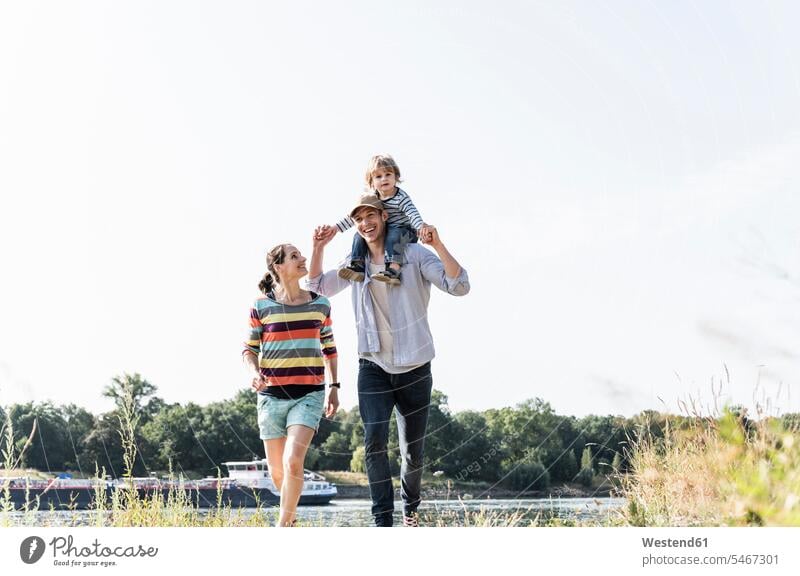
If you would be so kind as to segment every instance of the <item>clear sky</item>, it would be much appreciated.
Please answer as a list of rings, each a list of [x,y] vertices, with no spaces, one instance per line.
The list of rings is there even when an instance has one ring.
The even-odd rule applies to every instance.
[[[429,311],[438,354],[433,365],[435,385],[449,396],[452,409],[489,409],[540,396],[562,414],[632,414],[644,409],[679,410],[679,401],[769,403],[770,411],[800,411],[800,161],[800,40],[795,31],[800,11],[797,2],[536,2],[412,1],[400,2],[136,2],[1,2],[0,10],[0,404],[49,399],[99,411],[111,408],[100,392],[114,374],[140,372],[168,402],[209,402],[227,398],[248,384],[239,356],[267,249],[288,240],[308,254],[313,227],[339,219],[362,189],[362,175],[371,154],[388,151],[396,158],[415,204],[470,274],[472,291],[465,299],[434,293]],[[356,341],[348,293],[332,299],[344,407],[355,405]],[[331,242],[326,264],[331,267],[348,252],[350,233]]]

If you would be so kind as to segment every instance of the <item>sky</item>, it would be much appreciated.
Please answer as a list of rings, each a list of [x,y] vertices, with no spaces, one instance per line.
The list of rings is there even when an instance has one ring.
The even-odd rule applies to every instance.
[[[249,381],[239,358],[266,253],[277,243],[290,242],[309,255],[314,226],[339,220],[362,190],[366,162],[375,153],[391,153],[400,165],[404,188],[470,276],[471,294],[457,299],[434,290],[429,315],[438,355],[433,362],[434,385],[448,396],[451,410],[499,408],[539,396],[561,414],[634,414],[646,409],[680,411],[687,405],[709,413],[730,402],[773,414],[800,411],[800,174],[800,42],[791,25],[800,19],[800,6],[791,2],[474,2],[148,2],[0,2],[0,405],[32,401],[78,404],[98,413],[112,407],[100,391],[117,374],[139,372],[170,402],[205,404],[231,397]],[[356,337],[348,293],[332,298],[344,407],[356,405]],[[337,236],[327,249],[326,269],[346,256],[352,236]]]

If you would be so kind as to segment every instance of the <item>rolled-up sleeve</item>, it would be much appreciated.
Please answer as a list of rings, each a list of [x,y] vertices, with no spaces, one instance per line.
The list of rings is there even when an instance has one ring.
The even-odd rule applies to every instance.
[[[459,275],[455,278],[451,278],[446,275],[443,263],[435,254],[424,248],[421,248],[415,252],[419,255],[420,261],[420,269],[422,276],[438,288],[443,291],[455,296],[462,296],[467,294],[470,290],[469,278],[466,270],[462,265]]]
[[[333,296],[347,288],[350,282],[338,277],[338,268],[323,273],[314,278],[309,278],[306,282],[306,288],[310,291],[326,296]]]
[[[263,326],[260,319],[258,311],[256,307],[252,307],[250,311],[250,329],[242,351],[242,355],[247,354],[248,352],[252,353],[256,356],[258,356],[260,352],[260,347],[263,330]]]

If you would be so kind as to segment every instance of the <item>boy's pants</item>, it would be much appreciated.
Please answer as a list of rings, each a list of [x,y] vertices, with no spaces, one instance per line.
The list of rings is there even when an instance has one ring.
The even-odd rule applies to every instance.
[[[387,225],[385,237],[385,261],[387,265],[392,262],[403,264],[405,246],[410,243],[416,243],[418,239],[416,230],[409,226],[401,226]],[[367,252],[367,246],[365,240],[355,231],[351,249],[351,263],[356,262],[363,265],[365,261]]]

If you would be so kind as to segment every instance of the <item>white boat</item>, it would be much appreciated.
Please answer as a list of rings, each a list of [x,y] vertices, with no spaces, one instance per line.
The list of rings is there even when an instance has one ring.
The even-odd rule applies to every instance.
[[[266,459],[249,461],[232,461],[223,463],[228,470],[229,478],[236,481],[237,486],[256,491],[263,496],[268,490],[279,500],[281,491],[274,485],[268,469]],[[327,504],[338,494],[335,484],[328,482],[321,474],[308,470],[304,470],[304,484],[299,503],[301,505]]]

